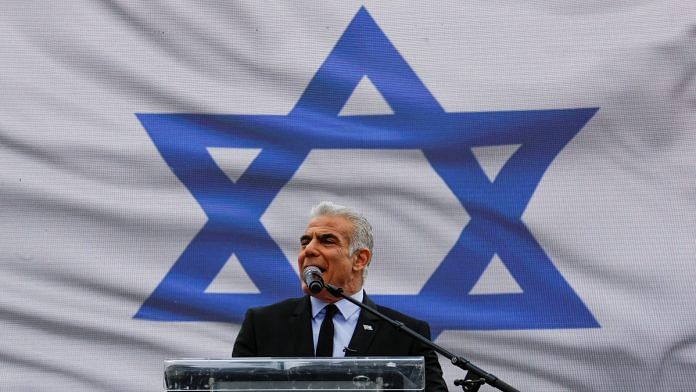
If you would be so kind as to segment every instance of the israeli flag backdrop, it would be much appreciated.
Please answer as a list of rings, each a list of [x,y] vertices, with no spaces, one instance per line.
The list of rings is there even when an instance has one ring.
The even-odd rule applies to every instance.
[[[0,15],[0,146],[2,150],[0,170],[0,391],[162,391],[163,359],[183,357],[228,358],[246,308],[301,295],[295,256],[311,205],[327,199],[362,211],[373,224],[377,243],[365,290],[378,302],[430,322],[436,342],[525,391],[696,390],[696,102],[696,3],[689,1],[394,2],[390,1],[189,2],[75,1],[39,3],[8,2]],[[464,375],[442,359],[447,384]]]

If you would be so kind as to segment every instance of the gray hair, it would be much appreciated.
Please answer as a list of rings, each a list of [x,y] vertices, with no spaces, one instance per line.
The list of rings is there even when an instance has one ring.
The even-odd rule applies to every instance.
[[[349,207],[344,206],[328,201],[323,201],[311,208],[310,219],[326,215],[332,215],[341,216],[349,220],[353,226],[353,232],[350,240],[349,251],[352,256],[358,249],[366,248],[373,252],[374,240],[372,227],[368,220],[359,212]],[[365,278],[367,273],[367,267],[363,271],[363,278]]]

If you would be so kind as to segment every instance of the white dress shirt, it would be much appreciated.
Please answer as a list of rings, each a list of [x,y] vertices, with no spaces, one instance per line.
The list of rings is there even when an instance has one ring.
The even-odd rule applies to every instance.
[[[342,299],[334,303],[338,309],[333,319],[334,328],[333,357],[345,357],[345,350],[349,344],[357,324],[361,308],[345,299]],[[314,349],[316,350],[321,326],[326,312],[325,307],[329,304],[314,297],[310,297],[312,312],[312,326]],[[363,302],[364,290],[362,289],[350,297],[361,303]]]

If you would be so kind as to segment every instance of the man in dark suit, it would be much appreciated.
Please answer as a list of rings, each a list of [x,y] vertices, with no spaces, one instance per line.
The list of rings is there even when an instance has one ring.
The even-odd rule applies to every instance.
[[[317,294],[312,294],[303,281],[302,287],[307,296],[283,301],[269,306],[249,309],[234,345],[233,356],[242,357],[267,356],[271,357],[354,356],[424,356],[426,367],[426,391],[431,392],[447,391],[436,353],[421,343],[403,334],[390,325],[346,300],[334,297],[324,289]],[[427,323],[409,317],[389,308],[378,306],[367,296],[362,287],[372,255],[373,241],[372,229],[368,221],[355,210],[328,202],[322,202],[312,209],[310,222],[300,240],[300,250],[298,256],[298,267],[300,272],[310,265],[320,269],[325,282],[341,288],[354,299],[376,308],[387,316],[400,321],[413,330],[429,338],[431,334]]]

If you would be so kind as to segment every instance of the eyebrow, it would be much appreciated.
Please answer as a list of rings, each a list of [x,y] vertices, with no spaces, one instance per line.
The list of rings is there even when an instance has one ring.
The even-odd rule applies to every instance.
[[[338,236],[332,233],[327,233],[325,234],[320,234],[319,233],[318,238],[322,240],[325,239],[329,239],[331,238],[339,240]]]
[[[327,233],[323,234],[320,234],[316,236],[321,240],[329,239],[333,238],[334,239],[339,240],[338,236],[332,233]],[[311,236],[304,234],[306,235],[301,236],[300,239],[300,243],[311,240]]]

